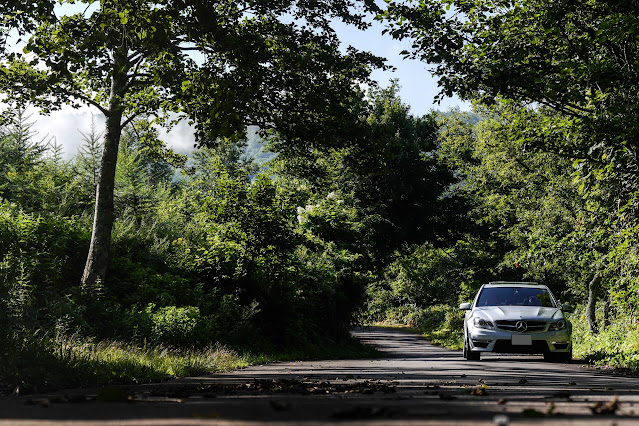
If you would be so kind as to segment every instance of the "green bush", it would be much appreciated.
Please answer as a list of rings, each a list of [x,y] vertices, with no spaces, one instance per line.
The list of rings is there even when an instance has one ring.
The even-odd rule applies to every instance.
[[[201,320],[200,312],[199,308],[191,306],[187,307],[183,307],[167,306],[150,313],[150,317],[152,325],[151,333],[155,341],[176,347],[188,345],[197,339],[196,332],[198,325]]]
[[[125,322],[134,330],[134,336],[139,340],[148,340],[153,344],[162,344],[174,347],[182,347],[191,346],[202,337],[204,329],[202,316],[198,307],[190,306],[183,307],[169,306],[157,308],[155,304],[151,303],[142,310],[133,309],[127,314]]]
[[[43,325],[51,325],[55,324],[59,309],[63,305],[72,291],[69,283],[77,281],[81,272],[81,262],[78,262],[86,242],[86,235],[75,221],[47,214],[27,213],[15,204],[0,200],[0,317],[0,323],[4,332],[13,328],[33,328]],[[76,315],[77,309],[67,310],[66,313]]]
[[[424,312],[423,308],[419,308],[415,305],[402,305],[400,306],[396,306],[391,308],[387,311],[383,322],[394,325],[404,325],[413,327],[421,322]]]
[[[599,333],[595,334],[590,333],[586,317],[586,306],[579,306],[574,313],[570,314],[569,318],[573,325],[573,343],[575,356],[597,364],[603,364],[639,370],[639,326],[635,315],[625,312],[618,312],[612,317],[605,319],[604,315],[603,302],[598,311],[598,320],[599,324],[609,323],[601,329]]]

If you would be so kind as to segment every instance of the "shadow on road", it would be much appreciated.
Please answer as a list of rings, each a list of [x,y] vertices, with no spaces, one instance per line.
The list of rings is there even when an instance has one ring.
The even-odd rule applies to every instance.
[[[0,418],[14,425],[17,421],[56,420],[76,420],[82,423],[110,422],[137,424],[176,424],[276,422],[285,423],[329,423],[350,422],[416,424],[451,422],[492,424],[495,415],[504,415],[514,421],[522,422],[543,419],[545,423],[567,421],[609,423],[639,422],[639,393],[636,389],[635,379],[608,375],[582,365],[546,363],[541,357],[488,355],[478,362],[464,361],[460,351],[451,351],[428,344],[422,337],[397,330],[369,328],[355,330],[353,335],[382,351],[382,358],[362,360],[324,360],[301,362],[279,362],[216,375],[174,380],[158,384],[124,387],[114,391],[116,396],[106,401],[99,400],[100,391],[51,395],[28,399],[18,398],[0,400]]]

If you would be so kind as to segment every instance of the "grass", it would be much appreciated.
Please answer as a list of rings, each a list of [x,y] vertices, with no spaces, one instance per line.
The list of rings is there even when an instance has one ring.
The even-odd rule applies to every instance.
[[[601,328],[599,333],[594,334],[589,331],[584,308],[580,307],[569,318],[573,324],[573,348],[575,357],[583,359],[593,364],[628,370],[635,374],[639,373],[639,323],[634,316],[627,314],[622,314],[610,319],[610,325]],[[604,320],[599,316],[597,324],[603,324]],[[603,309],[599,311],[603,313]]]
[[[456,350],[461,350],[463,345],[463,330],[452,330],[448,328],[433,329],[427,328],[422,328],[418,330],[424,337],[434,344]]]
[[[175,377],[196,375],[239,368],[262,361],[262,358],[241,353],[220,345],[213,345],[200,349],[174,350],[160,346],[141,347],[121,342],[93,342],[70,338],[54,340],[36,339],[29,341],[14,342],[11,349],[5,349],[0,375],[0,381],[5,385],[0,387],[0,391],[14,388],[20,386],[22,390],[28,392],[54,388],[92,386],[116,383],[138,383],[164,380]]]
[[[157,345],[140,347],[130,343],[114,341],[106,342],[94,342],[72,337],[60,337],[56,338],[15,336],[9,341],[0,343],[0,395],[15,392],[17,388],[22,394],[61,388],[95,386],[111,384],[148,383],[179,377],[192,376],[236,369],[277,360],[295,360],[325,358],[369,358],[378,356],[377,351],[353,339],[321,345],[308,345],[294,351],[255,354],[248,351],[238,351],[219,344],[197,349],[172,349]]]

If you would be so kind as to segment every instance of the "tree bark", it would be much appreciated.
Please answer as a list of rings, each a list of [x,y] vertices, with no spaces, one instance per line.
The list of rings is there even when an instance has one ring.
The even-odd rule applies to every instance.
[[[600,274],[598,272],[590,282],[588,288],[588,302],[586,314],[589,327],[591,333],[595,334],[599,332],[596,320],[596,306],[599,293],[601,278]]]
[[[108,265],[112,231],[114,219],[114,186],[119,146],[122,129],[122,122],[123,112],[121,104],[121,100],[125,90],[126,82],[126,54],[115,54],[114,71],[112,77],[108,111],[106,115],[106,126],[100,173],[97,188],[91,242],[81,283],[91,296],[97,297],[101,286],[105,279]]]

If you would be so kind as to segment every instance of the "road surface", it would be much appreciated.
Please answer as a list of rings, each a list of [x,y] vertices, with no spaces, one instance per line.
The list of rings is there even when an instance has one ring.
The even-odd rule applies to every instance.
[[[353,332],[361,340],[378,348],[382,353],[381,359],[281,362],[208,376],[178,379],[156,384],[103,389],[62,391],[55,394],[6,398],[0,399],[0,425],[53,424],[147,425],[254,424],[262,423],[311,425],[336,423],[361,424],[563,424],[595,424],[600,425],[639,424],[639,379],[617,375],[578,363],[566,364],[544,362],[542,357],[499,355],[483,356],[481,361],[465,361],[460,353],[431,345],[419,336],[402,331],[378,328],[365,328]]]

